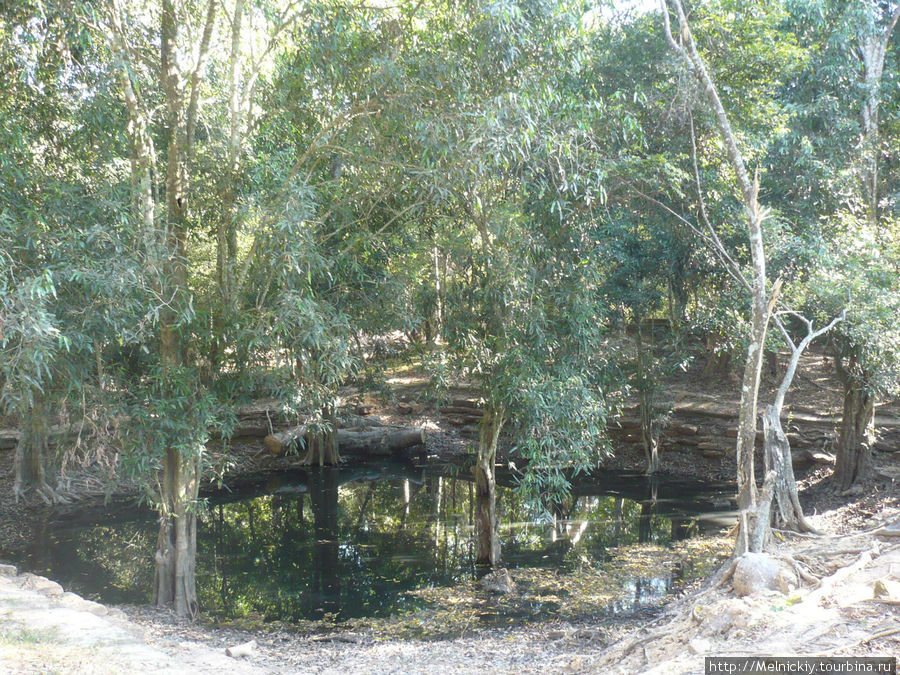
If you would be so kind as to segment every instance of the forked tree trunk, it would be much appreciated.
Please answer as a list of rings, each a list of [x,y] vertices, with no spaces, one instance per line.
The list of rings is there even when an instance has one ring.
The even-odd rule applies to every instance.
[[[817,532],[806,519],[799,501],[797,486],[792,466],[790,445],[781,425],[780,410],[776,410],[774,406],[767,406],[763,421],[766,471],[774,471],[773,497],[774,503],[774,524],[780,528],[800,532]]]
[[[196,515],[195,508],[199,490],[199,457],[186,457],[178,450],[170,448],[166,454],[162,475],[162,489],[163,503],[160,507],[159,531],[157,545],[153,597],[154,604],[160,608],[171,607],[177,616],[195,618],[199,610],[195,580],[196,538]]]
[[[495,470],[496,454],[499,434],[504,422],[504,412],[487,407],[480,428],[477,462],[474,468],[475,482],[475,527],[477,540],[476,553],[476,564],[496,566],[500,559],[500,547],[496,506],[496,489]]]

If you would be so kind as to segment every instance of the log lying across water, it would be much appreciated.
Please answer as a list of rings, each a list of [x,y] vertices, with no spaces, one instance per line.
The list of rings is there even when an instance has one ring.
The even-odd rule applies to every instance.
[[[401,454],[414,447],[425,443],[425,429],[415,428],[376,427],[363,429],[337,429],[338,452],[343,455],[387,457]],[[306,435],[306,425],[301,425],[265,437],[264,443],[271,457],[282,457]]]

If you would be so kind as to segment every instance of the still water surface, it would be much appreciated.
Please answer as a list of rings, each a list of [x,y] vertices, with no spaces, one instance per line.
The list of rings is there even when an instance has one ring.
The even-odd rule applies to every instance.
[[[408,593],[424,587],[450,585],[476,577],[473,550],[473,485],[470,474],[455,466],[376,465],[289,472],[236,491],[210,494],[198,528],[197,583],[203,611],[225,618],[253,615],[269,620],[336,619],[384,616],[418,606],[422,601]],[[504,566],[570,570],[579,565],[599,566],[609,559],[611,549],[640,542],[666,543],[719,530],[733,515],[732,486],[724,483],[653,480],[638,475],[602,474],[577,481],[571,499],[549,516],[531,512],[514,491],[512,477],[500,471],[498,494]],[[66,588],[108,603],[148,603],[153,571],[150,562],[157,532],[153,511],[119,503],[110,507],[43,519],[31,546],[14,557],[23,568],[54,578]],[[679,582],[678,575],[649,571],[628,581],[628,598],[609,607],[614,612],[655,601]]]

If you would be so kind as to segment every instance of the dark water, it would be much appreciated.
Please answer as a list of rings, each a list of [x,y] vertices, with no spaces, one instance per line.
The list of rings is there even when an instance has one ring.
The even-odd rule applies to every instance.
[[[406,593],[422,587],[448,585],[473,578],[473,485],[469,473],[455,467],[382,466],[329,468],[292,472],[234,492],[210,495],[198,529],[197,586],[203,611],[223,617],[259,616],[268,621],[381,616],[416,607],[419,601]],[[578,565],[601,565],[614,547],[640,542],[664,543],[717,530],[733,516],[730,485],[719,483],[650,481],[642,476],[605,474],[576,482],[571,499],[552,515],[532,513],[511,488],[512,478],[500,473],[498,496],[504,564],[510,567],[540,567],[569,570]],[[154,512],[128,505],[45,518],[37,527],[32,546],[9,556],[22,567],[58,580],[64,587],[108,603],[148,603],[153,571],[151,562],[157,529]],[[651,573],[627,583],[634,592],[627,603],[650,601],[670,591],[673,577]]]

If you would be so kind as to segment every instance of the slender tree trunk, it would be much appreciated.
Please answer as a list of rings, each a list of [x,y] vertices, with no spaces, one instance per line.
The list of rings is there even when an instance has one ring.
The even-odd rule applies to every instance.
[[[695,44],[680,0],[671,0],[679,21],[681,44],[676,41],[671,32],[669,22],[669,11],[665,0],[661,1],[667,39],[672,49],[681,56],[695,74],[714,112],[718,129],[741,191],[746,212],[752,267],[751,300],[751,326],[748,349],[742,379],[736,451],[737,475],[737,501],[739,509],[745,511],[755,509],[758,495],[754,472],[754,456],[757,425],[756,418],[759,386],[763,361],[763,350],[771,309],[766,290],[766,263],[762,232],[762,217],[758,201],[759,182],[751,179],[715,84]],[[739,536],[735,554],[742,555],[741,542],[747,542],[747,536]]]
[[[495,469],[496,456],[499,434],[504,423],[504,412],[489,407],[485,410],[480,429],[477,461],[474,468],[475,480],[475,527],[477,539],[476,556],[476,563],[494,566],[498,564],[500,559],[500,547],[496,506],[496,492]]]
[[[657,473],[660,469],[658,449],[659,443],[659,425],[655,417],[654,403],[656,382],[652,381],[654,374],[650,373],[653,356],[652,339],[650,345],[644,345],[640,321],[638,321],[636,350],[637,354],[636,362],[638,371],[637,375],[639,383],[639,401],[642,443],[645,455],[645,473],[649,475]]]
[[[796,482],[793,471],[790,446],[781,424],[781,415],[786,395],[793,381],[802,355],[815,338],[828,332],[839,322],[844,320],[845,314],[843,312],[826,326],[814,331],[812,322],[801,316],[798,317],[806,324],[807,334],[796,346],[779,318],[775,316],[775,321],[792,352],[781,382],[777,390],[772,404],[768,406],[763,417],[765,463],[767,476],[773,471],[772,495],[775,505],[775,521],[781,528],[794,530],[800,532],[817,532],[805,518],[799,500]]]

